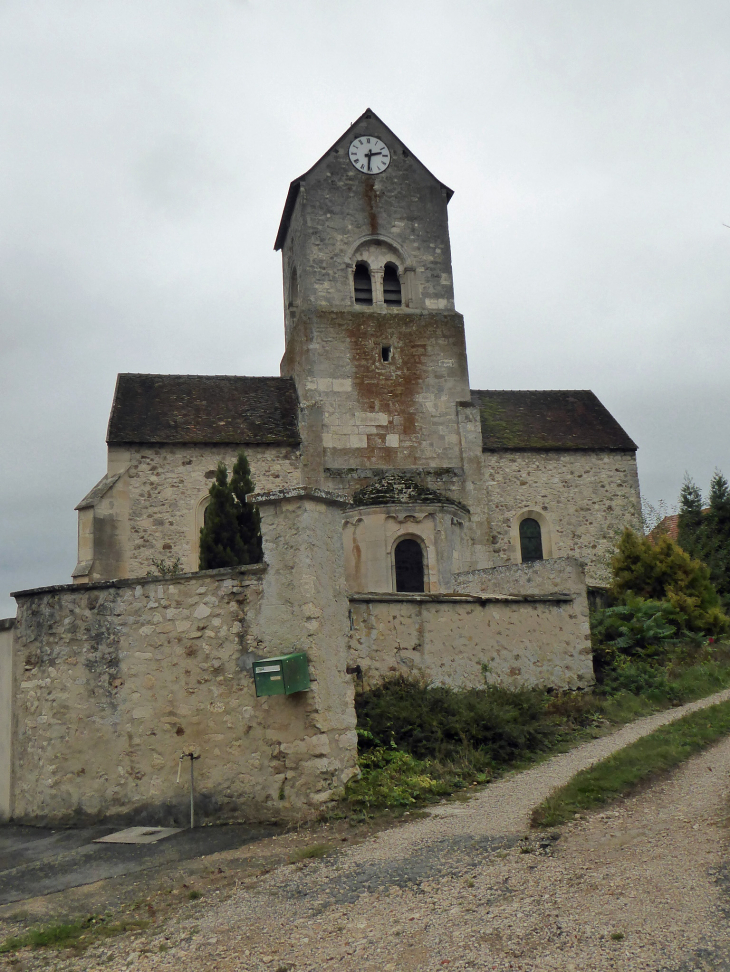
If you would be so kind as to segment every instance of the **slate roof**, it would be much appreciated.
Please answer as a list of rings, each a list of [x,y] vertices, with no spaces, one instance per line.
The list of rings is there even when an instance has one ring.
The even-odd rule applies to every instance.
[[[263,377],[119,374],[106,439],[109,444],[134,443],[215,443],[254,444],[298,444],[298,398],[293,380],[289,378]]]
[[[601,450],[636,451],[637,446],[593,393],[586,390],[560,391],[507,391],[471,390],[471,401],[480,408],[483,451],[519,450]]]
[[[452,505],[468,513],[468,509],[465,505],[454,499],[429,488],[408,477],[398,474],[391,474],[380,479],[371,484],[356,491],[353,497],[353,506],[378,506],[396,504]]]

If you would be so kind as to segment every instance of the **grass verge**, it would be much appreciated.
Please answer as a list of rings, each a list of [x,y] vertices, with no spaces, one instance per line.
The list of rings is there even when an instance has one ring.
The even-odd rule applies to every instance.
[[[730,732],[730,702],[724,702],[693,713],[655,731],[575,776],[568,784],[553,794],[533,811],[531,822],[533,827],[551,827],[571,819],[577,812],[592,809],[629,794],[645,783],[657,778]]]
[[[115,936],[129,931],[142,930],[148,927],[149,922],[137,919],[113,922],[108,916],[92,915],[70,923],[60,923],[37,929],[31,929],[22,935],[8,938],[0,946],[0,953],[11,953],[27,947],[38,948],[72,948],[82,951],[98,940]]]

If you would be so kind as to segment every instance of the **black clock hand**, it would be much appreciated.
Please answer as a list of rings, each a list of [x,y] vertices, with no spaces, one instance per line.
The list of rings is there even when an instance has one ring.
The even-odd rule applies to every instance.
[[[366,153],[366,157],[368,160],[368,171],[371,171],[371,158],[377,155],[382,155],[383,153],[382,151],[374,152],[370,150]]]

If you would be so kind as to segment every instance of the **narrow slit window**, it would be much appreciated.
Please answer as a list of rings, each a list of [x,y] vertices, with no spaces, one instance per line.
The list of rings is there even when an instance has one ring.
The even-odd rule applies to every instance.
[[[396,265],[392,263],[387,263],[384,268],[383,283],[383,289],[384,303],[388,306],[401,306],[402,302],[402,295],[401,284]]]
[[[388,345],[381,346],[381,357],[383,362],[388,363],[391,361],[392,353],[392,346]]]
[[[541,530],[539,522],[532,518],[525,518],[520,523],[519,528],[521,555],[522,563],[544,560]]]
[[[373,293],[371,275],[367,264],[361,262],[356,264],[354,275],[354,285],[355,303],[363,305],[373,305]]]
[[[425,588],[424,579],[424,570],[423,551],[417,540],[409,538],[405,538],[398,543],[394,551],[396,592],[423,593]]]

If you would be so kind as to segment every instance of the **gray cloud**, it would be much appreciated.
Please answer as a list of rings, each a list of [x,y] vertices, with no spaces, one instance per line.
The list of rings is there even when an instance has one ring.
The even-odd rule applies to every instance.
[[[643,490],[652,501],[675,498],[686,469],[705,487],[715,465],[730,473],[728,364],[730,268],[729,108],[730,7],[719,0],[645,0],[586,5],[582,0],[465,2],[330,2],[323,0],[110,1],[5,0],[0,5],[0,212],[0,347],[2,363],[0,445],[0,617],[15,610],[7,590],[68,580],[75,561],[75,504],[105,471],[104,432],[117,371],[277,374],[283,343],[279,262],[271,247],[289,181],[309,167],[367,105],[371,105],[437,175],[456,190],[450,209],[457,306],[465,314],[473,387],[592,387],[637,441]]]

